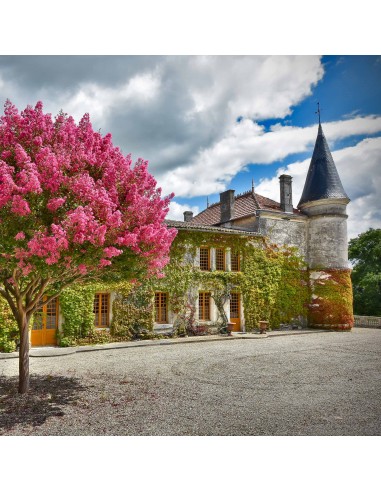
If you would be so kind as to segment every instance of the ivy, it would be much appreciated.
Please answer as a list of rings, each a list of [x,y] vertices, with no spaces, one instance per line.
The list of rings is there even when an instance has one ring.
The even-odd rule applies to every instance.
[[[129,290],[119,290],[116,295],[113,305],[113,317],[111,325],[111,335],[118,337],[125,337],[126,339],[141,338],[143,333],[143,335],[153,331],[153,294],[149,288],[144,285],[140,285],[133,290],[131,284]]]
[[[337,271],[309,272],[295,248],[275,246],[261,237],[179,230],[171,248],[170,259],[160,279],[149,279],[139,284],[128,282],[113,282],[76,284],[64,290],[60,297],[60,311],[64,321],[57,339],[62,346],[77,344],[129,340],[136,338],[151,338],[158,336],[153,332],[154,320],[154,291],[168,292],[169,308],[174,315],[174,335],[195,334],[198,328],[195,314],[199,289],[210,291],[218,312],[218,318],[215,324],[220,331],[224,330],[228,321],[224,308],[232,291],[241,292],[243,300],[246,330],[251,331],[258,328],[260,320],[268,320],[272,329],[283,323],[288,323],[298,317],[307,317],[310,325],[349,330],[353,323],[350,271]],[[201,271],[195,263],[197,248],[203,245],[240,251],[241,272],[213,271]],[[96,292],[115,292],[112,308],[113,315],[109,334],[94,329],[93,301]],[[11,351],[15,349],[16,326],[13,317],[4,301],[0,297],[0,351]],[[311,304],[311,291],[314,299]]]
[[[165,277],[154,284],[151,290],[161,290],[169,293],[170,310],[175,314],[175,329],[180,333],[185,330],[192,331],[196,322],[194,318],[194,308],[197,297],[197,293],[200,288],[210,291],[219,314],[216,324],[220,329],[224,329],[228,321],[224,308],[232,290],[242,292],[243,298],[246,330],[251,331],[257,328],[261,319],[268,320],[272,328],[288,322],[299,316],[306,316],[309,297],[309,289],[306,266],[298,254],[296,248],[280,247],[268,244],[264,238],[243,236],[236,234],[219,234],[180,230],[171,247],[171,260],[165,269]],[[204,245],[211,247],[228,248],[239,251],[243,260],[241,272],[201,271],[194,263],[197,248]]]
[[[8,305],[4,299],[0,296],[0,352],[12,352],[16,350],[16,341],[18,337],[18,329],[17,324],[11,311]]]
[[[60,310],[63,320],[61,330],[58,334],[58,343],[62,346],[67,346],[81,344],[83,340],[93,340],[93,343],[100,343],[105,336],[96,332],[94,325],[94,317],[93,310],[95,293],[100,292],[111,292],[116,291],[120,295],[127,295],[130,291],[132,286],[130,282],[95,282],[84,284],[75,284],[64,290],[60,296]],[[118,308],[113,311],[114,316],[118,316]]]
[[[353,325],[354,320],[353,315],[353,301],[351,279],[351,274],[350,270],[341,270],[329,269],[331,270],[311,271],[311,281],[312,301],[310,305],[308,321],[311,326],[325,328],[333,328],[339,330],[350,330]]]

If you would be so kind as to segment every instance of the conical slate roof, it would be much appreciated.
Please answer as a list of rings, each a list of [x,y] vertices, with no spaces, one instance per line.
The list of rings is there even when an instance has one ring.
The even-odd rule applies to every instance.
[[[320,122],[318,133],[312,157],[303,191],[302,196],[299,202],[298,207],[308,202],[329,198],[344,198],[349,199],[344,190],[325,137]]]

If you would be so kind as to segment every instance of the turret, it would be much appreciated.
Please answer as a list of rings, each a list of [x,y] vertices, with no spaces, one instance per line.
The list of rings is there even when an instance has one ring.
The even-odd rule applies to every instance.
[[[309,217],[307,235],[307,263],[309,268],[312,293],[312,302],[310,306],[309,319],[309,325],[337,329],[350,329],[353,323],[352,300],[352,292],[348,259],[347,220],[346,207],[350,200],[344,190],[320,123],[319,121],[318,133],[303,192],[298,207],[301,211]]]

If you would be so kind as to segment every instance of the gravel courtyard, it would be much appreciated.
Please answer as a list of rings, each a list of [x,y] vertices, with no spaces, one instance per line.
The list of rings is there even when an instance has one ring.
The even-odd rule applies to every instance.
[[[59,357],[31,358],[31,389],[29,395],[17,395],[18,359],[0,359],[0,435],[381,435],[381,330],[360,328],[348,333],[313,333],[276,336],[260,339],[241,339],[127,348],[78,353]]]

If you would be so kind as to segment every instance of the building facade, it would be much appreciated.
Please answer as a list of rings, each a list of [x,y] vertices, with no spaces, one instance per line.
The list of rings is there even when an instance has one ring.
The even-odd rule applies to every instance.
[[[255,192],[254,186],[247,192],[236,195],[233,189],[221,193],[219,202],[211,205],[194,217],[191,211],[184,212],[184,222],[167,220],[167,226],[177,228],[178,234],[174,247],[180,249],[178,257],[174,254],[169,267],[167,278],[147,288],[147,305],[152,312],[152,326],[156,331],[191,325],[197,330],[214,327],[218,329],[229,321],[233,322],[236,331],[253,330],[259,319],[271,317],[274,327],[280,321],[291,318],[315,327],[350,331],[353,324],[352,295],[347,245],[347,220],[346,207],[350,200],[344,190],[320,123],[317,137],[302,196],[295,208],[292,197],[292,176],[280,175],[280,201],[276,202]],[[57,336],[65,322],[57,300],[44,307],[32,328],[31,345],[47,345],[56,343]],[[108,330],[112,326],[117,294],[108,288],[93,293],[93,322],[95,330]],[[304,277],[284,277],[279,264],[289,266],[290,251],[302,261],[298,267]],[[307,300],[302,310],[299,291],[292,288],[301,284]],[[252,263],[250,271],[248,256],[249,246],[256,257],[256,263]],[[258,275],[255,269],[272,273],[270,277]],[[283,299],[282,303],[273,303],[276,296]],[[268,293],[266,287],[271,284],[272,293]]]

